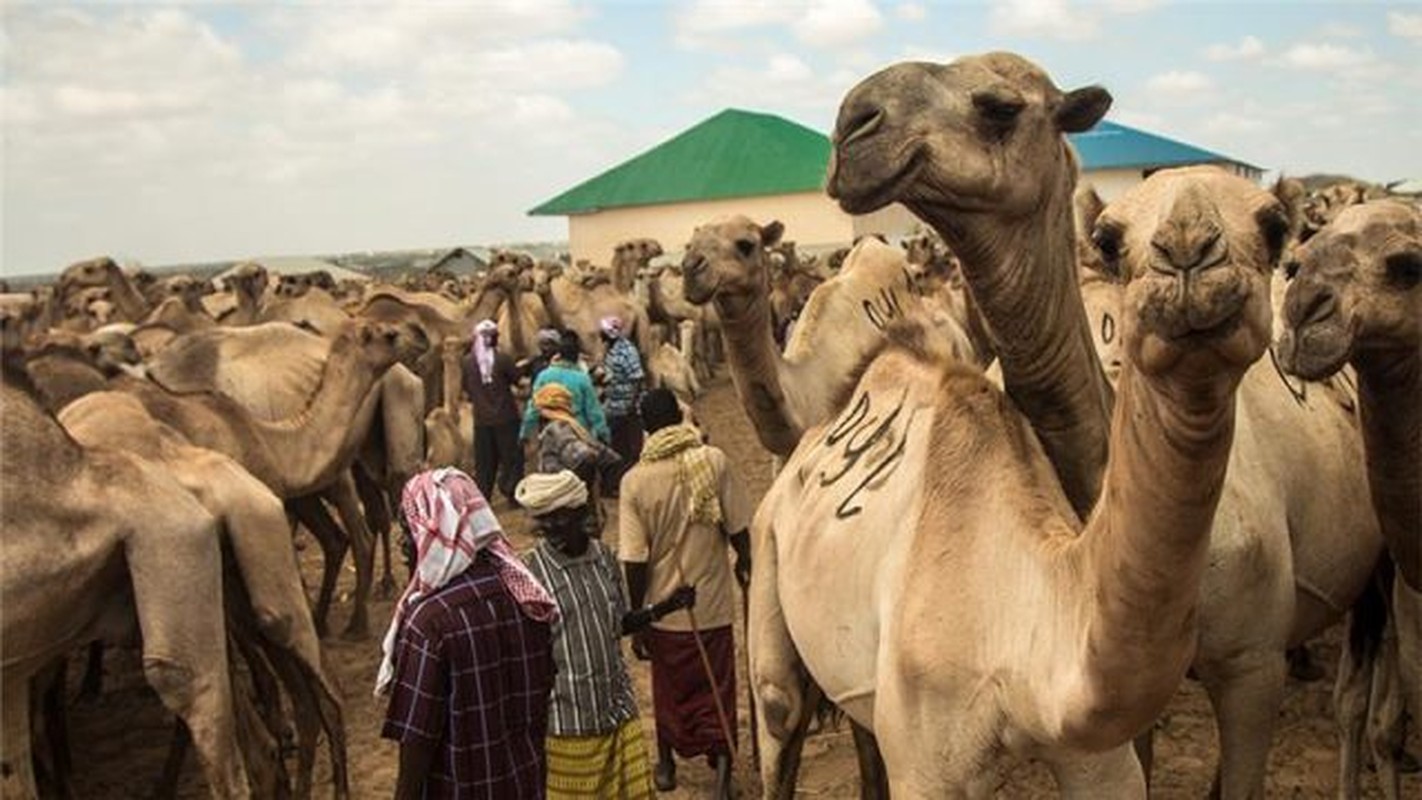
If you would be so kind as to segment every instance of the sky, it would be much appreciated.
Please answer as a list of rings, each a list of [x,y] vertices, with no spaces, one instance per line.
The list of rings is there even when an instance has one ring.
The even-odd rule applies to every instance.
[[[1188,2],[1184,0],[1000,0],[991,4],[918,0],[680,0],[665,3],[568,0],[456,0],[441,2],[62,3],[0,0],[0,136],[0,275],[44,273],[97,254],[152,265],[272,255],[333,253],[567,238],[565,218],[527,217],[531,207],[728,107],[773,112],[828,133],[841,98],[857,81],[898,60],[946,61],[960,55],[1004,48],[1042,64],[1063,89],[1096,82],[1114,93],[1112,118],[1284,173],[1340,172],[1379,182],[1422,174],[1422,2]]]

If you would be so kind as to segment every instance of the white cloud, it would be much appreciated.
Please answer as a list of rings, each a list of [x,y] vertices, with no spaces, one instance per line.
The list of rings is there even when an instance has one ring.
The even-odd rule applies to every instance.
[[[928,11],[926,6],[920,2],[902,2],[897,5],[894,10],[894,14],[898,19],[911,22],[916,22],[925,20],[928,16]]]
[[[714,106],[747,104],[746,98],[762,98],[759,103],[771,107],[798,109],[819,113],[835,108],[848,90],[864,76],[860,70],[840,69],[826,76],[790,52],[771,55],[761,67],[721,66],[708,75],[700,89],[694,92],[691,99],[696,102]]]
[[[870,0],[815,0],[808,4],[803,17],[794,27],[796,37],[807,44],[822,48],[838,47],[866,39],[879,31],[883,24],[882,15]]]
[[[1422,13],[1407,13],[1399,11],[1394,11],[1388,13],[1388,29],[1391,34],[1401,37],[1416,40],[1422,40]]]
[[[1203,125],[1203,130],[1213,135],[1243,134],[1260,132],[1272,127],[1267,121],[1240,113],[1226,111],[1217,113],[1206,119]]]
[[[1364,35],[1363,30],[1355,25],[1335,21],[1326,23],[1320,26],[1316,34],[1322,37],[1329,38],[1357,39]]]
[[[1104,6],[1110,10],[1121,14],[1139,13],[1154,9],[1162,5],[1163,0],[1105,0]]]
[[[1111,119],[1125,125],[1154,131],[1162,129],[1167,122],[1161,114],[1124,109],[1119,111],[1113,107],[1109,115]]]
[[[203,8],[7,7],[4,46],[7,70],[1,91],[6,137],[3,270],[13,273],[56,268],[70,260],[98,253],[132,254],[152,263],[249,255],[255,252],[314,252],[488,241],[501,237],[561,235],[557,221],[529,220],[522,213],[571,175],[605,165],[626,147],[626,134],[610,121],[582,114],[569,99],[579,90],[607,85],[625,72],[626,58],[613,45],[578,37],[580,13],[571,3],[481,2],[477,5],[371,7],[358,14],[330,6],[262,6],[250,12],[243,30],[262,46],[260,58],[204,19]]]
[[[798,40],[813,47],[834,48],[861,41],[877,33],[883,26],[882,14],[871,0],[723,0],[695,0],[674,17],[675,42],[684,49],[736,51],[742,48],[736,32],[777,26],[789,29]]]
[[[1375,58],[1371,51],[1354,49],[1340,45],[1324,43],[1298,43],[1285,50],[1278,60],[1282,65],[1307,70],[1336,70],[1360,67],[1375,63]]]
[[[1207,76],[1202,73],[1193,71],[1180,71],[1176,70],[1156,75],[1150,78],[1146,84],[1148,89],[1153,93],[1179,97],[1200,95],[1214,88],[1213,81]]]
[[[1260,39],[1251,35],[1247,35],[1236,44],[1218,44],[1210,45],[1205,51],[1206,58],[1213,61],[1253,60],[1263,56],[1266,51],[1266,47]]]
[[[1073,8],[1064,0],[1003,0],[993,5],[989,17],[990,26],[996,33],[1038,38],[1048,38],[1072,41],[1093,38],[1097,33],[1098,27],[1094,16]]]

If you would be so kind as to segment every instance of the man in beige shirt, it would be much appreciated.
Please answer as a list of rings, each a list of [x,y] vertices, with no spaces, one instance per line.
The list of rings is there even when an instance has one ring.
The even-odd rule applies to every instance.
[[[732,473],[722,450],[702,443],[699,431],[683,423],[680,407],[671,391],[660,389],[647,392],[639,406],[648,436],[639,462],[623,476],[620,503],[620,556],[624,563],[632,609],[664,599],[682,584],[695,587],[697,602],[694,612],[680,611],[665,617],[634,639],[634,653],[651,661],[658,753],[654,777],[658,789],[668,791],[676,786],[674,753],[686,758],[705,756],[717,772],[717,797],[730,798],[731,759],[736,733],[735,651],[732,630],[734,604],[728,546],[735,552],[734,576],[743,588],[748,584],[751,566],[748,531],[752,510],[748,496]],[[710,675],[701,657],[702,649],[710,663]]]

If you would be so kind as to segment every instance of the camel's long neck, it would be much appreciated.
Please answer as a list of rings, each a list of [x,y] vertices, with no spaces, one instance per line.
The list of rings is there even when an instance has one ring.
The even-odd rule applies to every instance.
[[[286,489],[288,495],[308,493],[331,482],[350,461],[359,446],[376,407],[377,394],[370,391],[389,366],[378,369],[364,357],[359,343],[352,337],[342,336],[334,343],[325,363],[320,384],[304,409],[291,417],[273,421],[257,420],[253,423],[288,477]]]
[[[774,454],[786,457],[796,448],[804,429],[791,415],[782,379],[785,363],[774,341],[769,303],[764,294],[757,293],[749,296],[731,298],[718,296],[715,304],[722,320],[722,335],[732,376],[744,409],[749,417],[763,446]]]
[[[1412,353],[1358,360],[1360,411],[1372,499],[1385,541],[1402,577],[1413,591],[1422,591],[1422,354]]]
[[[548,324],[555,329],[564,330],[566,326],[563,314],[550,281],[536,291],[543,305],[548,319]]]
[[[611,275],[614,288],[621,294],[631,294],[634,290],[637,273],[642,265],[638,259],[620,258],[615,258],[611,267]]]
[[[1174,692],[1194,654],[1195,621],[1215,513],[1221,493],[1234,431],[1234,395],[1239,375],[1193,382],[1147,379],[1131,368],[1121,375],[1118,409],[1113,420],[1112,446],[1100,503],[1077,543],[1086,640],[1078,643],[1083,690],[1073,700],[1082,703],[1068,718],[1076,736],[1111,734],[1124,738],[1137,734]]]
[[[505,301],[505,293],[502,287],[497,287],[486,284],[480,287],[474,301],[471,316],[475,322],[487,319],[496,320],[500,305]]]
[[[135,323],[142,322],[151,310],[150,306],[126,276],[119,275],[108,281],[108,289],[111,297],[121,313],[130,321]]]
[[[1061,177],[1043,212],[1014,222],[915,208],[929,220],[959,256],[971,297],[983,317],[1002,368],[1005,390],[1030,421],[1079,516],[1085,518],[1097,499],[1107,456],[1109,428],[1113,394],[1096,355],[1076,279],[1075,246],[1071,200],[1074,177]]]
[[[508,294],[509,328],[509,340],[508,349],[515,358],[522,358],[529,354],[529,342],[523,329],[523,291],[518,288],[512,288]]]

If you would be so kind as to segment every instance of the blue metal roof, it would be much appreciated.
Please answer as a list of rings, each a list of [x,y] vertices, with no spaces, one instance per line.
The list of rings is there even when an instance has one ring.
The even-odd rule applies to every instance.
[[[1080,157],[1083,170],[1122,168],[1153,168],[1205,163],[1236,163],[1257,169],[1258,167],[1221,154],[1107,120],[1102,120],[1089,131],[1069,135],[1069,139]]]

